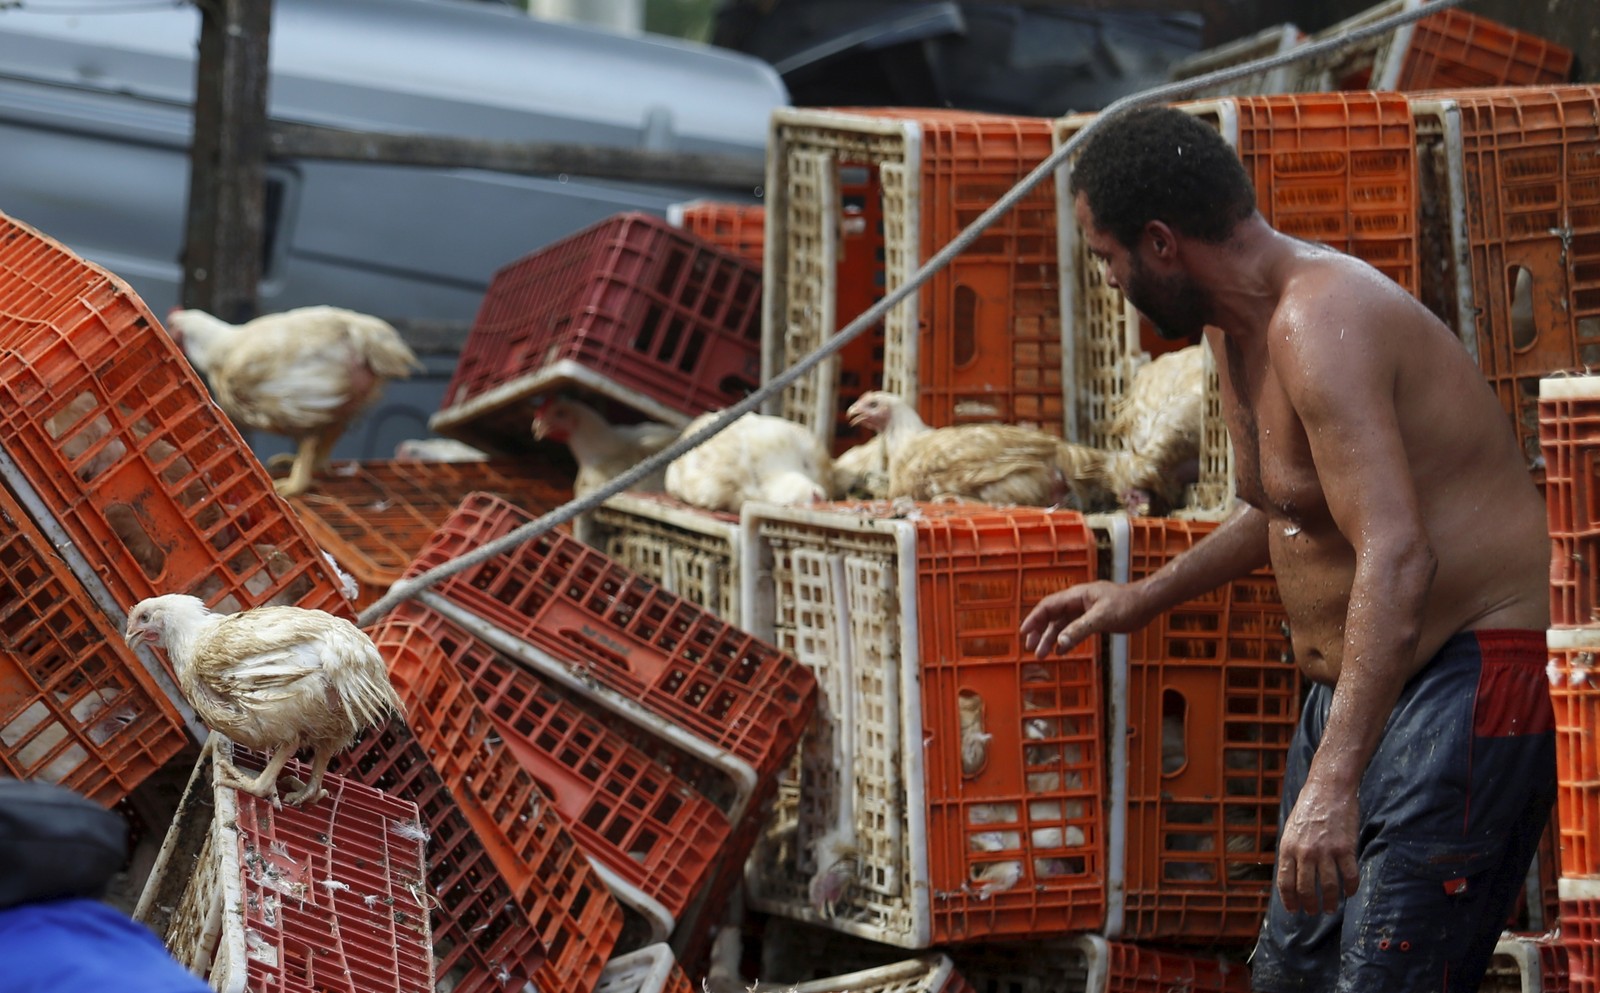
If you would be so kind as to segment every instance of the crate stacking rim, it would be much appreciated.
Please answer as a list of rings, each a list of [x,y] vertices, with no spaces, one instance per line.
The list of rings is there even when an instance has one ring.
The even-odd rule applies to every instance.
[[[1098,926],[1104,913],[1099,782],[1099,671],[1090,645],[1061,658],[1037,664],[1019,646],[1020,603],[1094,575],[1093,542],[1080,515],[1032,508],[1001,510],[980,505],[920,504],[911,512],[888,504],[840,504],[829,510],[747,503],[741,513],[745,628],[793,653],[819,674],[817,714],[778,793],[775,830],[745,866],[750,904],[757,909],[900,947]],[[820,840],[843,832],[860,852],[861,869],[831,920],[809,903],[806,878],[818,870]],[[975,726],[992,736],[977,767],[966,766],[961,742]]]

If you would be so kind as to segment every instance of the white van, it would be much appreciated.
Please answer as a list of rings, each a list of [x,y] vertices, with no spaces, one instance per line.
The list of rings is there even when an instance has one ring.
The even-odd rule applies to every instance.
[[[771,109],[789,102],[782,82],[767,64],[737,53],[653,36],[626,36],[532,19],[511,9],[460,0],[276,0],[271,36],[270,116],[275,120],[353,129],[745,156],[760,169]],[[119,0],[75,0],[71,5],[0,5],[0,208],[125,278],[159,317],[178,302],[189,168],[188,151],[200,15],[192,5]],[[439,322],[465,329],[494,270],[515,258],[621,210],[665,213],[671,204],[701,196],[754,201],[761,192],[447,169],[306,160],[269,163],[265,262],[259,300],[262,313],[313,304],[339,305],[404,322]],[[386,404],[348,432],[335,457],[388,457],[399,439],[422,436],[454,364],[458,337],[419,343],[429,371],[409,383],[391,385]],[[289,449],[287,443],[263,437],[251,439],[262,456]]]

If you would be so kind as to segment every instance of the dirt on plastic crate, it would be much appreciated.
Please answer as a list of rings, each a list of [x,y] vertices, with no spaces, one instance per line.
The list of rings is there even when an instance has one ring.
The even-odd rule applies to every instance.
[[[740,623],[739,572],[739,522],[738,515],[705,510],[661,494],[623,493],[608,500],[591,513],[596,539],[592,543],[621,565],[656,583],[664,590],[704,608],[731,624]]]
[[[736,203],[708,200],[696,200],[669,208],[668,218],[671,222],[722,249],[745,258],[759,265],[763,262],[765,237],[765,205]]]
[[[1413,27],[1410,46],[1406,51],[1396,89],[1409,92],[1436,89],[1560,84],[1570,79],[1574,52],[1566,47],[1455,7],[1419,20]]]
[[[416,805],[335,774],[325,777],[326,798],[297,807],[279,806],[236,789],[212,784],[214,764],[227,758],[248,774],[260,771],[266,760],[214,736],[202,752],[136,914],[162,936],[176,958],[208,979],[217,990],[271,993],[360,993],[379,989],[407,993],[429,993],[435,985],[422,840]],[[284,772],[306,778],[306,766],[292,761]]]
[[[1508,931],[1499,940],[1478,993],[1569,993],[1568,951],[1557,932],[1539,933],[1515,933]]]
[[[1600,758],[1594,748],[1600,725],[1600,627],[1552,629],[1547,634],[1550,657],[1550,696],[1554,708],[1558,790],[1555,814],[1560,830],[1560,865],[1562,877],[1600,877]]]
[[[1173,608],[1128,637],[1127,826],[1124,921],[1118,938],[1186,943],[1243,942],[1257,937],[1273,881],[1278,812],[1288,748],[1299,717],[1301,679],[1290,659],[1286,617],[1271,570],[1263,568],[1220,589]],[[1130,519],[1130,581],[1148,577],[1216,528],[1214,523],[1151,518]]]
[[[698,606],[670,594],[570,536],[548,532],[440,582],[432,591],[567,667],[575,666],[589,678],[750,766],[759,780],[769,778],[787,761],[816,701],[814,675],[796,660]],[[414,562],[408,575],[415,575],[497,539],[531,520],[522,510],[489,494],[474,494],[465,499]]]
[[[159,682],[83,588],[48,538],[38,530],[4,487],[0,487],[0,605],[0,729],[0,769],[12,777],[56,782],[108,806],[123,798],[187,746],[190,739],[184,718],[168,695],[176,686]]]
[[[1016,625],[1043,595],[1095,575],[1095,546],[1081,515],[1033,508],[997,509],[981,505],[921,504],[912,509],[877,503],[823,505],[812,510],[746,504],[746,627],[792,652],[817,672],[821,698],[796,763],[781,780],[770,834],[753,856],[747,878],[754,908],[802,921],[824,923],[807,895],[825,837],[841,835],[860,851],[861,870],[832,916],[830,927],[901,948],[1100,927],[1105,913],[1100,684],[1095,645],[1084,644],[1065,657],[1038,661],[1022,650]]]
[[[1465,191],[1466,249],[1470,262],[1471,306],[1476,315],[1475,347],[1479,365],[1511,418],[1530,465],[1539,458],[1538,380],[1553,373],[1584,370],[1600,364],[1600,286],[1593,274],[1600,269],[1600,135],[1593,123],[1600,114],[1600,85],[1441,91],[1433,95],[1458,106]]]
[[[449,983],[452,993],[511,993],[522,990],[546,955],[528,915],[520,908],[474,828],[470,824],[409,726],[397,717],[384,727],[370,732],[349,749],[334,758],[329,770],[416,804],[427,840],[427,868],[436,972],[440,984]]]
[[[759,377],[761,276],[759,266],[645,213],[617,214],[504,267],[493,276],[440,408],[430,419],[431,430],[498,454],[515,455],[533,450],[531,428],[537,396],[570,387],[593,392],[655,420],[682,425],[698,414],[732,405],[756,387]]]
[[[919,108],[871,108],[827,111],[782,109],[774,116],[772,146],[781,180],[770,194],[770,208],[785,218],[765,271],[767,326],[763,343],[764,380],[814,349],[907,277],[1051,152],[1049,120]],[[788,389],[777,403],[777,413],[812,427],[838,452],[867,439],[843,414],[864,391],[882,388],[912,399],[929,425],[991,422],[1026,423],[1060,435],[1065,429],[1061,370],[1063,349],[1058,307],[1054,189],[1042,183],[913,296],[839,354]]]
[[[101,555],[92,579],[122,611],[144,597],[180,592],[196,595],[224,613],[268,603],[287,603],[352,616],[337,579],[236,429],[211,399],[208,389],[139,298],[124,282],[26,225],[0,214],[0,446],[21,479],[7,479],[14,490],[25,483],[74,547]]]
[[[670,947],[664,943],[657,943],[616,957],[608,962],[599,979],[593,993],[696,993],[687,977],[679,966]]]
[[[1244,962],[1217,956],[1208,957],[1122,941],[1108,941],[1108,961],[1104,993],[1165,993],[1172,990],[1182,990],[1186,993],[1250,993],[1250,970]]]
[[[500,459],[478,462],[426,462],[395,459],[337,463],[317,478],[315,488],[288,500],[312,538],[356,580],[360,589],[353,606],[362,610],[382,596],[465,496],[475,490],[494,493],[539,516],[573,499],[570,485],[554,483],[526,460]]]
[[[622,913],[580,847],[565,828],[551,800],[524,771],[460,675],[453,667],[425,665],[426,655],[415,649],[413,639],[425,636],[418,623],[425,609],[408,601],[375,623],[368,632],[389,663],[392,679],[406,708],[408,722],[528,918],[533,922],[547,958],[533,973],[534,986],[550,993],[584,993],[591,989],[622,932]]]
[[[1551,621],[1555,627],[1585,627],[1600,624],[1600,376],[1577,376],[1540,379],[1538,406],[1540,450],[1544,467],[1548,531],[1552,542],[1550,575]]]
[[[1572,993],[1600,993],[1600,882],[1592,878],[1563,877],[1560,884],[1561,914],[1561,939],[1567,953],[1568,987]]]
[[[721,772],[673,746],[668,733],[655,736],[635,730],[580,695],[550,683],[441,616],[418,609],[407,619],[403,665],[410,667],[453,667],[498,727],[503,741],[523,768],[552,800],[578,844],[630,885],[662,905],[677,922],[723,858],[743,861],[729,846],[732,832],[728,811],[737,799],[737,787]]]

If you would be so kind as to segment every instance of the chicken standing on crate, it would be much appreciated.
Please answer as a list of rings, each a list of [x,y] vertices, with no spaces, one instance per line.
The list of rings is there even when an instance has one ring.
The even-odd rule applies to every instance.
[[[861,396],[847,411],[852,424],[868,427],[884,438],[888,464],[888,497],[924,500],[952,497],[997,505],[1057,506],[1069,503],[1084,511],[1107,509],[1113,502],[1102,477],[1106,454],[1094,448],[1069,443],[1043,432],[1021,426],[998,424],[970,424],[931,429],[911,406],[894,394],[875,390]]]
[[[229,615],[213,613],[200,599],[181,593],[143,599],[129,611],[124,636],[130,647],[146,644],[165,647],[181,690],[203,723],[238,743],[272,755],[259,776],[251,780],[235,768],[218,765],[217,782],[278,803],[277,778],[285,763],[303,746],[313,750],[310,780],[283,799],[293,806],[322,798],[321,783],[331,757],[349,745],[360,732],[404,711],[381,656],[369,637],[352,623],[322,611],[288,606],[260,607]]]
[[[168,331],[193,365],[207,377],[218,405],[236,423],[289,437],[298,444],[289,475],[274,484],[280,494],[291,497],[310,489],[313,474],[327,466],[333,447],[350,422],[379,399],[387,380],[406,378],[423,367],[392,326],[378,318],[335,307],[317,306],[260,316],[242,325],[232,325],[198,309],[174,309],[168,316]]]
[[[667,466],[665,481],[667,492],[676,499],[706,509],[737,513],[747,499],[800,507],[829,499],[832,487],[833,462],[824,445],[809,429],[779,417],[747,413]],[[720,413],[714,412],[700,415],[683,430],[686,437],[705,429]]]
[[[1122,442],[1122,449],[1107,453],[1105,471],[1107,484],[1131,515],[1142,516],[1166,514],[1182,503],[1185,485],[1198,479],[1205,381],[1203,344],[1164,354],[1141,366],[1133,375],[1126,390],[1115,406],[1110,432]]]

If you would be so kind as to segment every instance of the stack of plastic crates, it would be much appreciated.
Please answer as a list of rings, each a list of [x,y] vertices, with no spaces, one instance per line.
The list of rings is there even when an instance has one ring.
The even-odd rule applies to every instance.
[[[740,529],[737,515],[705,510],[660,494],[624,493],[610,498],[592,512],[593,544],[623,566],[659,585],[662,589],[705,608],[726,621],[737,623],[741,617],[739,593]]]
[[[765,267],[762,382],[791,366],[895,288],[1051,153],[1049,120],[927,109],[813,110],[780,108],[774,112],[769,147],[768,201],[772,227]],[[870,329],[785,391],[769,411],[813,428],[837,453],[867,438],[843,413],[860,394],[880,388],[908,399],[930,426],[975,422],[1025,423],[1059,435],[1065,430],[1062,400],[1063,336],[1058,314],[1054,190],[1043,182],[961,254],[886,316],[881,328]]]
[[[1427,269],[1444,273],[1446,285],[1433,295],[1460,316],[1456,324],[1512,420],[1530,465],[1539,461],[1538,385],[1540,378],[1561,371],[1591,369],[1600,359],[1600,293],[1591,274],[1600,264],[1600,136],[1594,123],[1600,112],[1600,86],[1447,91],[1412,101],[1420,137],[1442,150],[1432,154],[1434,182],[1449,199],[1451,245],[1438,245]]]
[[[503,267],[492,279],[439,410],[429,420],[430,429],[492,453],[519,454],[533,448],[531,425],[538,396],[560,390],[576,391],[656,421],[682,426],[697,414],[730,406],[755,388],[760,367],[760,266],[648,214],[618,214]]]
[[[0,513],[7,519],[0,569],[6,604],[0,637],[0,768],[13,775],[58,781],[109,805],[127,794],[186,745],[188,731],[204,736],[161,661],[147,650],[129,651],[119,637],[128,609],[143,597],[190,592],[224,613],[273,601],[350,615],[334,572],[273,488],[269,477],[155,318],[125,283],[28,226],[0,214]]]
[[[435,978],[423,852],[424,836],[415,805],[336,775],[324,777],[328,797],[297,807],[279,806],[234,788],[212,784],[215,763],[230,760],[245,772],[259,772],[264,758],[233,749],[226,738],[214,735],[202,753],[134,915],[160,933],[176,958],[209,981],[218,993],[304,993],[431,992]],[[306,767],[292,762],[287,771],[306,777]]]
[[[1537,85],[1565,82],[1570,76],[1573,63],[1572,50],[1459,9],[1447,9],[1377,36],[1364,43],[1293,64],[1291,89],[1303,92],[1349,90],[1416,91],[1452,87],[1477,87]],[[1388,0],[1316,33],[1313,42],[1340,37],[1390,15],[1420,9],[1428,0]]]
[[[640,577],[569,536],[549,532],[444,580],[396,615],[408,631],[394,649],[410,668],[447,672],[464,688],[526,772],[539,782],[650,941],[671,937],[685,964],[696,961],[712,911],[719,914],[760,827],[762,815],[816,701],[816,680],[800,662]],[[500,538],[530,519],[514,506],[486,494],[474,494],[444,524],[413,565],[413,572],[426,570]]]
[[[1087,643],[1064,656],[1039,661],[1023,649],[1017,627],[1027,610],[1047,593],[1096,575],[1097,547],[1081,515],[1033,508],[997,509],[979,505],[843,505],[805,509],[746,503],[743,573],[745,628],[791,652],[818,674],[818,712],[779,791],[775,814],[748,867],[747,890],[751,908],[903,948],[1100,928],[1105,918],[1102,687],[1096,647]],[[831,911],[812,903],[810,885],[843,850],[854,848],[859,864]]]
[[[377,460],[336,464],[317,480],[315,490],[290,498],[290,503],[309,533],[357,582],[356,609],[363,609],[376,601],[402,573],[435,530],[469,492],[494,492],[539,516],[571,500],[571,487],[555,484],[527,460],[499,459],[490,461],[440,462]]]
[[[1550,692],[1554,708],[1558,786],[1556,812],[1560,838],[1559,929],[1568,954],[1571,990],[1592,993],[1600,988],[1600,761],[1596,743],[1600,730],[1600,590],[1595,559],[1600,555],[1600,376],[1553,377],[1540,381],[1539,420],[1545,468],[1548,526],[1552,542],[1551,577],[1551,617],[1554,627],[1548,632]]]
[[[436,970],[441,985],[448,983],[455,993],[509,993],[522,990],[548,956],[528,910],[538,905],[517,901],[490,852],[505,843],[498,830],[480,836],[407,723],[397,718],[382,728],[370,732],[348,750],[334,757],[330,770],[416,804],[427,839],[427,869]]]
[[[1259,210],[1269,223],[1286,234],[1326,244],[1361,258],[1414,294],[1420,287],[1417,223],[1418,197],[1412,115],[1405,97],[1393,93],[1331,93],[1222,98],[1174,105],[1212,125],[1238,153],[1256,189]],[[1061,282],[1061,312],[1078,343],[1072,356],[1072,439],[1101,448],[1117,445],[1111,426],[1114,404],[1143,358],[1138,314],[1118,290],[1109,287],[1080,235],[1068,193],[1069,169],[1057,171],[1060,247],[1064,276]],[[1199,480],[1188,500],[1191,509],[1224,513],[1233,497],[1232,453],[1221,417],[1219,385],[1214,370],[1209,372]],[[1055,140],[1062,145],[1094,120],[1094,115],[1075,115],[1055,122]]]
[[[735,203],[702,199],[671,206],[668,211],[668,221],[725,250],[745,258],[759,265],[763,262],[765,237],[765,205]]]
[[[1498,943],[1478,993],[1566,993],[1571,990],[1567,948],[1560,935],[1554,933],[1534,935],[1507,933]]]
[[[1243,944],[1256,939],[1270,893],[1277,837],[1277,816],[1288,749],[1299,717],[1301,680],[1290,658],[1285,614],[1270,569],[1265,568],[1170,610],[1136,633],[1109,637],[1110,699],[1127,699],[1127,707],[1114,709],[1107,735],[1110,745],[1108,888],[1111,894],[1105,930],[1107,936],[1188,944]],[[1213,523],[1118,516],[1090,519],[1109,541],[1113,577],[1136,582],[1151,575],[1214,530]]]
[[[1174,82],[1190,79],[1291,51],[1303,43],[1307,36],[1291,22],[1266,28],[1255,34],[1196,54],[1175,62],[1169,70],[1169,80]],[[1264,72],[1255,72],[1232,81],[1186,94],[1191,99],[1230,96],[1243,96],[1287,92],[1292,89],[1291,64],[1286,64]]]

